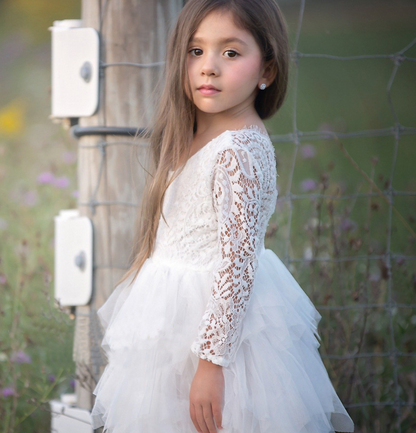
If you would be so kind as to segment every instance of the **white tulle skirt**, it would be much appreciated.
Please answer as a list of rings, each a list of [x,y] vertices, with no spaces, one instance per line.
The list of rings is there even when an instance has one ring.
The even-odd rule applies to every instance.
[[[94,429],[104,425],[104,433],[192,433],[197,432],[189,415],[189,392],[199,359],[190,349],[209,298],[213,276],[212,271],[195,270],[152,257],[147,259],[133,284],[128,287],[129,279],[117,286],[104,305],[97,311],[105,332],[102,346],[109,361],[93,393],[97,397],[91,414]],[[244,320],[235,361],[223,369],[224,381],[223,416],[223,433],[315,433],[354,432],[354,424],[336,393],[318,351],[317,326],[321,316],[289,271],[272,250],[263,249],[259,259],[253,290]]]

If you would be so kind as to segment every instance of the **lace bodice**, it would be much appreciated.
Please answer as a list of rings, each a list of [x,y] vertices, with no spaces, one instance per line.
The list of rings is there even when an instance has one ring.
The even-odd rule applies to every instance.
[[[212,276],[211,295],[191,349],[198,357],[226,367],[232,361],[236,351],[242,323],[249,302],[258,263],[257,257],[264,246],[264,238],[269,220],[275,209],[277,195],[276,182],[276,163],[274,149],[269,137],[256,125],[236,130],[227,130],[209,142],[188,160],[182,173],[175,179],[166,191],[163,208],[167,224],[160,217],[154,252],[151,258],[198,270],[209,270]]]

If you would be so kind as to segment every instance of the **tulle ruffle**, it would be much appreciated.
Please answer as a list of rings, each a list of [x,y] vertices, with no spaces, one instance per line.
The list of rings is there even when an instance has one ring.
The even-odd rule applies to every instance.
[[[136,431],[142,433],[196,433],[189,414],[189,389],[200,359],[189,349],[197,335],[198,326],[207,304],[213,278],[212,270],[197,270],[149,257],[132,286],[128,286],[129,279],[118,286],[97,313],[105,330],[102,346],[109,361],[99,382],[93,392],[96,398],[92,412],[93,428],[103,427],[109,433],[124,433]],[[312,303],[285,266],[272,250],[264,249],[261,254],[251,297],[243,323],[238,348],[233,362],[222,370],[224,375],[223,422],[223,433],[326,433],[354,431],[354,425],[334,389],[318,351],[319,344],[317,328],[321,316]]]

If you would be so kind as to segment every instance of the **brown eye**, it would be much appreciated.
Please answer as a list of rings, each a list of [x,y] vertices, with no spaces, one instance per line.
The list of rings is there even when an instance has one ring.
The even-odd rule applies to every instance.
[[[228,58],[234,58],[238,56],[239,55],[236,51],[232,50],[228,50],[225,52],[229,52],[235,54],[232,56]]]
[[[203,51],[197,48],[193,48],[195,49],[192,49],[188,52],[190,53],[196,51]]]

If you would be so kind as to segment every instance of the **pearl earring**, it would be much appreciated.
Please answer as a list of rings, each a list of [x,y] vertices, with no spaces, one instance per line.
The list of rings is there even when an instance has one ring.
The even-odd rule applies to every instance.
[[[266,84],[264,83],[263,82],[260,86],[260,89],[263,90],[266,88]]]

